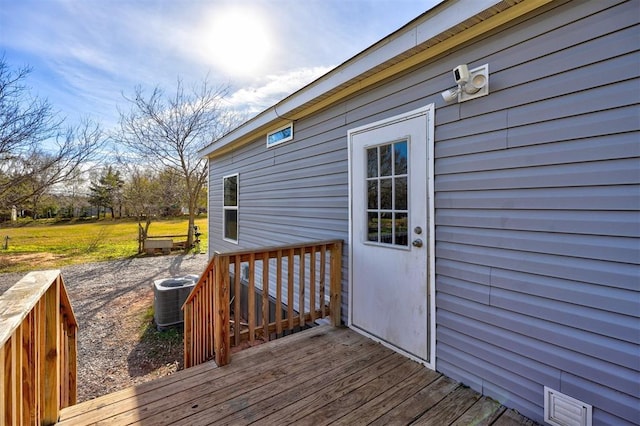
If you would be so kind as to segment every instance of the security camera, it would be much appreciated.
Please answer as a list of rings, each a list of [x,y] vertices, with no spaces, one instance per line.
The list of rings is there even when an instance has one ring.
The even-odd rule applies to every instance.
[[[445,102],[452,102],[457,99],[459,91],[460,91],[459,88],[451,88],[441,93],[441,95]]]
[[[453,69],[454,79],[457,85],[464,85],[469,81],[470,75],[468,67],[466,64],[463,64],[459,65]]]
[[[449,89],[441,93],[442,98],[447,102],[452,102],[456,100],[459,102],[463,102],[483,96],[489,95],[489,66],[488,64],[469,70],[467,64],[461,64],[453,69],[454,79],[458,87]]]

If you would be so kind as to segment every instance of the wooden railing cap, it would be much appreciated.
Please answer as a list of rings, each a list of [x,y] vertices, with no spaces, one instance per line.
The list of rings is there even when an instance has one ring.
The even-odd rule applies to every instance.
[[[271,252],[280,250],[284,251],[294,249],[317,246],[339,244],[343,244],[343,239],[335,239],[333,240],[308,241],[278,246],[257,247],[225,252],[214,252],[214,255],[225,256],[234,256],[254,253],[258,254],[267,252]]]
[[[0,346],[4,345],[16,329],[50,287],[57,279],[61,272],[60,270],[48,270],[44,271],[36,271],[30,272],[8,290],[0,296]],[[69,305],[64,307],[68,312],[69,316],[68,321],[77,325],[72,309],[65,292],[61,298],[61,305]]]

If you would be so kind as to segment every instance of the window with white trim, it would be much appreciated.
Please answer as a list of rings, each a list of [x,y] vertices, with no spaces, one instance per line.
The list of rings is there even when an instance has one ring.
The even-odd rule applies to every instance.
[[[293,121],[291,123],[276,130],[268,133],[266,140],[267,148],[283,143],[293,140]]]
[[[239,178],[239,174],[236,174],[223,177],[223,238],[224,240],[236,243],[238,242],[238,208]]]

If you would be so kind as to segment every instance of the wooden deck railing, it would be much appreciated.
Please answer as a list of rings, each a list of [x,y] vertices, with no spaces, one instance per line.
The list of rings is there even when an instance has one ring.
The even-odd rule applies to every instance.
[[[60,409],[76,403],[77,375],[77,323],[60,272],[56,270],[31,272],[0,296],[0,425],[52,424],[57,422]]]
[[[340,325],[342,247],[342,239],[214,254],[205,272],[184,303],[184,351],[185,369],[212,359],[221,367],[230,361],[230,348],[244,341],[252,343],[259,338],[266,341],[272,336],[277,337],[296,328],[328,316],[333,325]],[[247,270],[243,279],[241,265]]]

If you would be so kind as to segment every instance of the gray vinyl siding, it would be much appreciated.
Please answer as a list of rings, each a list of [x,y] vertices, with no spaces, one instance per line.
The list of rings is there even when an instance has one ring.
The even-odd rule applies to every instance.
[[[348,193],[347,130],[435,102],[436,346],[436,369],[542,423],[543,387],[548,386],[594,406],[594,424],[640,424],[640,126],[639,109],[640,91],[639,16],[640,2],[605,0],[562,4],[512,24],[505,29],[371,88],[296,123],[294,141],[267,151],[264,138],[210,162],[210,248],[225,250],[337,237],[348,241]],[[439,93],[453,85],[450,69],[463,62],[473,66],[490,64],[490,96],[459,104],[445,105]],[[240,245],[220,241],[222,175],[240,173]],[[347,317],[347,261],[344,257],[343,318]]]
[[[487,99],[448,106],[436,111],[436,205],[437,369],[513,407],[537,421],[542,421],[543,386],[549,386],[594,406],[594,424],[637,424],[640,420],[640,213],[640,155],[638,102],[640,98],[638,40],[638,2],[572,2],[467,48],[459,55],[487,52],[486,56],[474,58],[474,63],[489,63],[491,92]]]
[[[342,239],[345,243],[343,250],[343,276],[347,278],[348,224],[348,169],[346,144],[343,133],[341,138],[326,132],[328,123],[314,124],[315,120],[295,122],[294,128],[295,138],[293,142],[267,149],[264,137],[224,157],[210,162],[210,212],[209,216],[210,234],[210,249],[214,251],[227,251],[242,248],[260,247],[330,239]],[[238,245],[221,239],[222,222],[221,208],[222,198],[222,176],[239,172],[239,236]],[[343,288],[343,318],[345,322],[348,310],[347,287],[345,278]],[[294,310],[297,305],[298,297],[297,291],[294,295]],[[275,276],[275,268],[270,268],[271,274]],[[344,118],[337,125],[344,124]],[[297,280],[297,266],[295,272]]]
[[[239,153],[233,154],[240,159],[212,165],[210,186],[212,206],[220,205],[222,194],[222,176],[228,173],[239,173],[239,245],[243,248],[334,238],[348,239],[347,205],[348,200],[346,148],[343,140],[330,141],[324,140],[313,142],[305,138],[304,127],[295,125],[296,143],[276,147],[266,151],[265,142],[262,138]],[[235,249],[232,245],[215,240],[213,248]],[[216,207],[212,207],[212,229],[220,229],[215,222]]]

